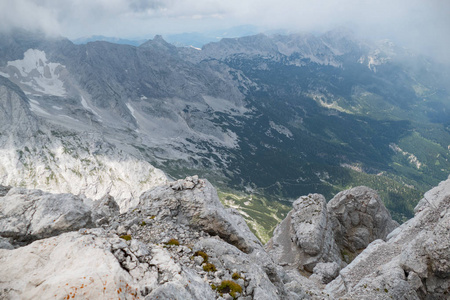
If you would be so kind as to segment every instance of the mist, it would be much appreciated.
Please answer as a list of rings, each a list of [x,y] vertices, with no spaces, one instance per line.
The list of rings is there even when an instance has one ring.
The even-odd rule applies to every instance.
[[[390,39],[398,44],[446,63],[450,62],[450,1],[440,0],[380,0],[376,1],[360,0],[285,0],[273,1],[265,0],[229,1],[209,0],[89,0],[64,1],[56,0],[2,0],[0,4],[0,27],[3,31],[18,27],[29,30],[41,30],[50,35],[61,35],[72,39],[95,35],[101,35],[124,38],[150,38],[157,34],[167,35],[188,32],[201,32],[223,29],[241,25],[254,25],[262,32],[281,29],[290,32],[311,32],[319,34],[338,27],[347,27],[366,39]]]

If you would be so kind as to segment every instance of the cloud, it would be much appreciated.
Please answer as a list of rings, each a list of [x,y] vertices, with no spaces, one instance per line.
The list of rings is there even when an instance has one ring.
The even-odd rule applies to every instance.
[[[128,38],[186,32],[211,30],[246,24],[256,25],[263,29],[286,29],[292,31],[304,31],[324,32],[338,26],[347,26],[366,37],[394,39],[409,47],[445,58],[450,45],[450,1],[444,0],[282,0],[275,1],[271,0],[130,0],[2,0],[0,4],[0,24],[3,29],[19,26],[27,29],[38,28],[51,33],[60,33],[71,38],[98,34]]]
[[[0,1],[0,31],[5,31],[14,28],[20,28],[28,30],[41,30],[52,35],[60,33],[60,25],[57,19],[57,11],[54,10],[48,7],[42,6],[28,0],[8,0],[6,1]]]

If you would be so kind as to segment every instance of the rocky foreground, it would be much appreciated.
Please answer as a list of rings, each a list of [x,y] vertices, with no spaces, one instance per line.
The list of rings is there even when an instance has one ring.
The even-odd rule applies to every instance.
[[[365,187],[359,187],[339,193],[327,204],[323,196],[316,194],[301,197],[293,203],[293,209],[276,229],[273,237],[266,246],[262,245],[249,229],[240,214],[233,209],[223,207],[210,183],[195,176],[150,189],[141,195],[138,205],[122,214],[113,197],[106,196],[97,202],[85,197],[68,194],[51,194],[36,190],[0,186],[0,299],[272,299],[447,299],[450,294],[450,178],[426,193],[416,208],[416,216],[399,227],[392,219],[375,191]]]

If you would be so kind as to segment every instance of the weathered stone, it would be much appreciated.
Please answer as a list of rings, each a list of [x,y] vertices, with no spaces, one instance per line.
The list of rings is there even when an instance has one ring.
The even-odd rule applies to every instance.
[[[84,203],[82,198],[69,194],[55,194],[45,193],[39,190],[27,190],[19,188],[12,188],[5,197],[0,198],[0,235],[6,237],[10,237],[20,242],[25,242],[61,234],[59,233],[75,230],[85,227],[93,226],[90,209]]]
[[[374,241],[345,268],[340,271],[340,275],[334,280],[328,284],[325,290],[336,298],[351,299],[355,297],[381,299],[387,298],[400,299],[445,299],[448,295],[450,287],[450,270],[449,265],[450,257],[450,242],[449,238],[450,226],[450,214],[448,210],[450,206],[450,178],[425,194],[426,200],[420,201],[416,209],[416,216],[403,224],[389,235],[386,242],[379,240]]]
[[[219,286],[223,280],[232,280],[243,289],[234,296],[244,299],[412,299],[444,299],[450,287],[449,255],[450,199],[450,179],[425,195],[431,195],[418,211],[416,217],[388,235],[387,241],[376,239],[346,267],[338,272],[343,265],[339,246],[346,248],[334,237],[333,226],[338,226],[356,250],[368,242],[367,238],[382,227],[379,206],[375,197],[367,197],[367,193],[348,193],[344,199],[346,203],[332,219],[323,197],[316,194],[301,198],[294,203],[294,208],[277,228],[268,248],[271,256],[264,250],[236,210],[223,208],[209,183],[192,177],[149,191],[143,195],[138,206],[126,213],[119,214],[113,199],[107,198],[99,202],[91,202],[87,199],[66,194],[54,195],[12,188],[6,196],[0,198],[0,223],[11,218],[19,225],[17,235],[25,239],[43,238],[35,233],[39,227],[32,222],[48,219],[46,214],[71,213],[74,207],[82,209],[90,219],[105,220],[94,224],[103,228],[80,229],[76,232],[59,234],[59,227],[43,231],[60,236],[42,239],[25,246],[14,249],[7,238],[1,238],[0,253],[0,286],[1,296],[10,299],[36,299],[73,297],[96,298],[100,296],[107,298],[182,299],[225,299],[233,296],[212,290],[211,285]],[[68,223],[64,230],[78,230],[80,222]],[[205,258],[218,271],[210,272],[202,268],[211,266],[204,263]],[[58,204],[58,208],[48,208],[47,198]],[[303,276],[305,270],[313,273],[309,278]],[[197,254],[193,254],[201,250],[208,256]],[[124,230],[122,238],[115,234]],[[45,222],[36,222],[45,228]]]
[[[368,187],[359,186],[339,193],[328,203],[327,207],[329,216],[332,220],[334,233],[336,242],[341,250],[343,250],[355,253],[359,250],[365,249],[369,243],[377,239],[385,239],[390,232],[399,225],[393,220],[376,192]]]
[[[216,191],[207,180],[198,180],[198,183],[192,188],[185,188],[185,182],[194,183],[194,178],[189,180],[181,180],[149,190],[141,195],[139,205],[145,210],[147,214],[158,216],[160,218],[176,217],[178,223],[185,224],[189,224],[197,227],[201,230],[209,233],[213,235],[217,235],[245,252],[251,252],[254,247],[253,244],[261,244],[246,226],[238,226],[246,223],[242,217],[236,212],[232,210],[225,210],[218,197]]]
[[[310,278],[314,276],[318,280],[322,283],[326,284],[330,282],[334,279],[339,275],[340,266],[336,263],[334,262],[330,262],[332,263],[319,263],[315,266],[313,270],[313,274]]]
[[[293,209],[274,231],[273,238],[267,243],[266,248],[277,263],[288,268],[300,268],[312,272],[316,264],[320,262],[337,262],[340,266],[342,263],[339,251],[334,240],[333,232],[328,218],[325,199],[322,195],[316,194],[309,194],[311,195],[301,197],[293,203]]]

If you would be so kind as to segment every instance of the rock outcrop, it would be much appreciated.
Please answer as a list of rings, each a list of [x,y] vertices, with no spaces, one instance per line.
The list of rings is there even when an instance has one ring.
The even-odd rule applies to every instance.
[[[7,238],[0,241],[0,295],[5,298],[36,299],[75,297],[79,298],[118,297],[129,299],[214,299],[224,295],[225,299],[236,297],[243,299],[295,299],[306,296],[301,286],[295,283],[298,275],[287,275],[282,268],[276,265],[236,211],[224,208],[211,184],[207,181],[194,176],[152,189],[143,194],[138,205],[127,213],[119,214],[118,206],[110,196],[96,201],[66,194],[54,195],[35,190],[11,189],[7,195],[0,198],[2,218],[6,225],[14,221],[34,230],[24,230],[11,234],[9,229],[0,233]],[[73,213],[73,207],[86,218],[70,218],[75,221],[62,231],[60,226],[53,227],[53,220]],[[23,247],[22,240],[29,240],[41,239]],[[56,206],[49,210],[48,203],[51,199]],[[45,228],[45,234],[38,234],[40,228]],[[14,206],[12,199],[20,200]],[[39,227],[29,224],[43,224]],[[27,207],[23,203],[31,202]],[[81,227],[99,227],[90,229]],[[72,232],[59,234],[64,231]]]
[[[373,190],[366,187],[360,186],[339,193],[327,203],[327,208],[330,218],[335,240],[347,263],[358,253],[369,245],[370,242],[379,239],[385,240],[388,234],[397,227],[400,226],[391,217],[389,212],[384,205],[377,193]]]
[[[366,187],[357,187],[337,194],[327,205],[325,198],[317,193],[301,197],[293,203],[293,209],[275,230],[273,238],[269,241],[266,247],[268,251],[274,258],[276,262],[288,268],[300,269],[316,274],[316,278],[325,283],[329,282],[338,275],[337,271],[345,266],[363,249],[371,242],[377,239],[385,239],[388,233],[394,229],[398,224],[392,220],[388,211],[384,206],[376,192]]]
[[[139,205],[144,210],[146,215],[155,215],[161,220],[168,218],[176,217],[177,221],[182,224],[189,224],[200,230],[208,233],[212,235],[217,235],[226,241],[234,245],[246,253],[251,252],[255,247],[255,243],[262,247],[257,238],[253,235],[237,212],[231,209],[225,209],[221,203],[214,188],[208,181],[199,179],[196,175],[192,177],[188,177],[184,180],[179,180],[166,185],[154,188],[142,194]]]
[[[301,197],[293,203],[293,209],[275,230],[273,238],[267,243],[266,248],[278,264],[288,268],[300,269],[312,272],[316,264],[320,262],[336,262],[342,266],[339,250],[334,240],[333,232],[327,210],[327,206],[325,198],[321,195],[317,194],[309,194],[311,195]]]
[[[57,235],[64,232],[71,231],[93,226],[91,211],[80,197],[69,194],[53,194],[45,193],[39,190],[28,190],[21,188],[12,188],[6,195],[1,198],[0,205],[0,235],[4,237],[11,238],[15,241],[20,242],[28,242]]]
[[[368,188],[359,187],[339,194],[327,205],[323,196],[317,194],[301,197],[294,203],[294,208],[276,230],[267,252],[246,225],[242,217],[235,210],[223,208],[210,182],[193,176],[154,188],[142,194],[138,205],[121,215],[114,198],[107,196],[96,202],[84,197],[67,194],[50,194],[37,190],[1,187],[0,202],[0,299],[95,299],[99,298],[142,299],[384,299],[445,299],[449,292],[450,272],[450,239],[450,179],[428,192],[417,207],[416,217],[389,233],[390,228],[395,226],[376,194]],[[347,267],[342,253],[343,249],[360,253]],[[367,235],[357,235],[362,231],[367,231]],[[368,239],[367,249],[361,249]]]
[[[406,222],[389,234],[386,241],[380,239],[373,242],[350,264],[340,272],[340,276],[326,286],[326,291],[336,298],[345,299],[363,298],[368,299],[448,299],[450,292],[450,178],[426,193],[415,209],[416,213],[415,217]]]

